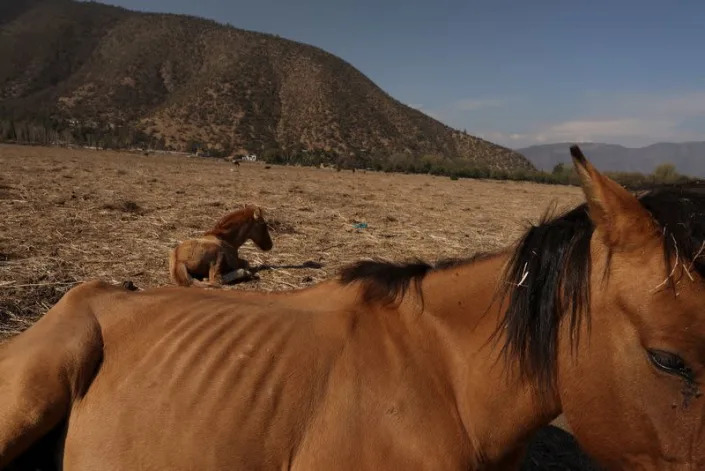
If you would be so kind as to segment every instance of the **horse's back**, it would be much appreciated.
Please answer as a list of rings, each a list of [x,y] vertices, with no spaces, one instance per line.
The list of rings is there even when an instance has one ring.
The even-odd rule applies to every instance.
[[[74,404],[65,444],[64,469],[123,469],[144,468],[175,469],[278,468],[303,434],[312,409],[324,392],[328,373],[340,351],[345,331],[345,315],[332,313],[324,321],[316,310],[295,310],[275,297],[235,295],[210,291],[174,288],[134,294],[100,314],[105,346],[102,366],[83,400]]]
[[[173,287],[138,292],[109,288],[77,291],[35,326],[30,340],[59,349],[57,341],[43,342],[43,338],[74,340],[66,323],[73,319],[80,331],[88,326],[99,334],[99,342],[73,356],[86,366],[90,357],[101,366],[87,375],[86,387],[78,394],[62,395],[61,385],[46,388],[38,403],[49,404],[54,396],[62,399],[54,417],[67,420],[65,439],[61,446],[62,466],[65,470],[106,469],[352,469],[467,469],[466,445],[461,425],[451,413],[452,403],[427,375],[430,370],[411,340],[401,332],[390,333],[386,320],[399,314],[395,312],[374,312],[357,306],[355,292],[329,283],[294,294],[241,293]],[[48,364],[32,371],[61,370],[62,364]],[[422,438],[429,433],[436,438],[432,443]],[[64,312],[83,312],[76,318]],[[44,420],[47,431],[52,422]]]

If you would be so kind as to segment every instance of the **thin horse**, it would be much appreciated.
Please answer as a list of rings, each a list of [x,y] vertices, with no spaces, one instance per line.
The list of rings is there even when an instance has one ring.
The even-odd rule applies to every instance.
[[[270,234],[261,208],[254,206],[245,206],[244,208],[226,215],[209,231],[199,238],[184,241],[169,252],[169,271],[172,282],[179,285],[216,286],[223,283],[247,277],[249,264],[238,256],[238,248],[249,239],[261,249],[268,252],[273,246]],[[208,282],[203,282],[193,277],[208,278]]]
[[[97,281],[71,289],[38,323],[0,347],[0,467],[59,425],[62,429],[60,463],[65,471],[103,469],[486,470],[515,468],[532,433],[562,413],[582,447],[608,469],[685,470],[705,468],[705,403],[700,392],[705,364],[705,195],[682,188],[658,190],[637,198],[593,168],[576,147],[572,152],[588,203],[530,228],[515,247],[498,253],[436,265],[360,262],[344,270],[340,277],[303,290],[276,293],[199,290],[169,287],[133,292]]]

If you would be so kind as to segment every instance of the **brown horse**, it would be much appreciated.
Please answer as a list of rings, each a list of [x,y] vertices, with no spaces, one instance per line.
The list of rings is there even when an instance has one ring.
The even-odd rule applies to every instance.
[[[60,464],[65,471],[134,469],[455,470],[513,469],[522,455],[522,448],[535,431],[562,413],[583,447],[609,469],[688,470],[705,468],[705,404],[699,388],[705,374],[705,195],[682,188],[661,189],[637,198],[596,171],[575,147],[572,151],[588,204],[531,228],[512,250],[438,265],[361,262],[344,270],[341,277],[300,291],[276,293],[199,290],[168,287],[135,292],[93,281],[72,289],[38,323],[0,347],[0,467],[58,427]]]
[[[273,245],[262,210],[255,206],[245,206],[244,208],[224,216],[213,228],[198,239],[185,240],[169,253],[169,271],[172,282],[184,286],[196,285],[201,286],[214,286],[244,278],[250,275],[248,262],[238,257],[238,248],[248,240],[252,240],[261,250],[268,251]],[[208,282],[199,281],[193,277],[208,278]]]

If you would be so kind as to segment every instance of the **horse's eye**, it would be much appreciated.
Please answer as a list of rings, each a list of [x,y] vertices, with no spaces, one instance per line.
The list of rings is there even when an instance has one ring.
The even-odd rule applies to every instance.
[[[688,367],[683,359],[679,355],[661,350],[648,350],[648,355],[651,363],[659,369],[669,374],[677,375],[689,380],[693,380],[693,371]]]

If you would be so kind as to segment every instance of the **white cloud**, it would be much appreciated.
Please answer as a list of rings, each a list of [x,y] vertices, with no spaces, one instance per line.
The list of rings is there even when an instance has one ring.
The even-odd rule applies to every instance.
[[[543,134],[535,134],[537,135],[533,136],[533,140],[537,143],[544,143],[548,142],[548,138]]]
[[[599,142],[616,143],[631,146],[645,145],[656,141],[677,140],[691,140],[697,137],[677,130],[678,122],[673,120],[625,117],[625,118],[585,119],[573,120],[541,126],[529,132],[509,134],[506,139],[501,139],[500,142],[513,147],[552,142]]]
[[[676,93],[603,93],[591,91],[575,99],[575,112],[561,120],[539,119],[551,112],[551,103],[542,104],[537,110],[537,104],[526,97],[515,96],[511,98],[483,97],[461,99],[443,106],[427,109],[420,105],[410,105],[430,116],[460,129],[466,129],[469,133],[506,146],[517,148],[536,144],[556,142],[604,142],[636,147],[663,141],[705,140],[705,116],[705,90]],[[480,114],[475,111],[491,109],[493,113],[482,113],[483,126],[479,128],[473,124]],[[502,115],[505,110],[512,114],[503,119]],[[493,126],[488,120],[497,120]],[[527,117],[521,121],[520,116]]]
[[[535,129],[531,132],[509,134],[495,133],[498,143],[513,147],[522,147],[537,144],[557,142],[602,142],[619,144],[635,147],[647,145],[657,142],[672,141],[678,142],[705,139],[705,133],[697,133],[678,129],[678,121],[665,119],[614,118],[587,120],[575,120],[546,125]]]
[[[640,136],[646,137],[671,134],[672,129],[676,123],[669,119],[628,118],[612,118],[592,120],[578,120],[568,121],[552,125],[541,131],[541,134],[552,140],[589,141],[599,138],[631,137]]]
[[[546,122],[510,132],[487,131],[486,135],[495,135],[495,142],[512,147],[521,147],[535,144],[555,142],[605,142],[637,147],[661,141],[672,141],[705,140],[705,129],[693,129],[683,125],[690,119],[705,118],[705,90],[678,94],[669,93],[657,94],[590,94],[586,107],[591,112],[582,116],[577,112],[575,118],[557,122]]]

